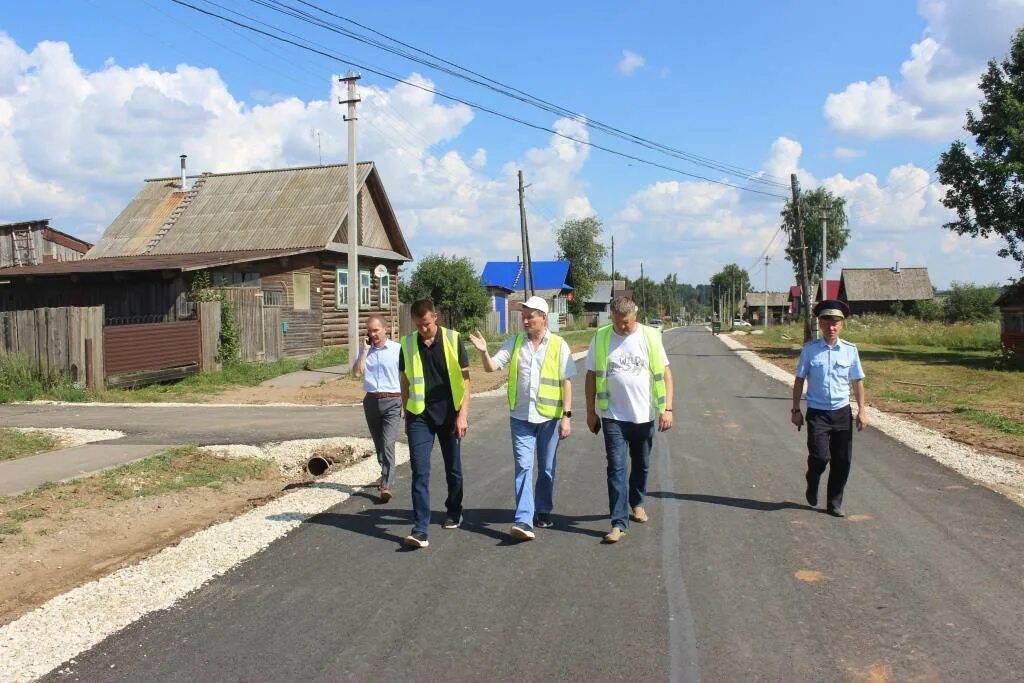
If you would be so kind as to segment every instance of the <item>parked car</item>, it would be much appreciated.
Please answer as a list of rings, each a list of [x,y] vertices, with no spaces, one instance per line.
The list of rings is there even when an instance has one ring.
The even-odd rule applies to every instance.
[[[738,317],[733,319],[732,323],[732,327],[736,328],[737,327],[753,327],[750,323]]]

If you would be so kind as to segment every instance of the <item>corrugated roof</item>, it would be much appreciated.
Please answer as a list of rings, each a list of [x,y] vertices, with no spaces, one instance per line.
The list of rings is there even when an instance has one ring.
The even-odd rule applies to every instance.
[[[770,307],[789,307],[789,292],[768,292],[767,295],[768,300],[767,305]],[[762,292],[750,292],[746,294],[745,300],[748,307],[763,307],[765,304],[766,293]]]
[[[843,268],[841,276],[841,295],[847,302],[870,301],[912,301],[933,299],[934,291],[928,275],[927,268],[900,268],[898,271],[890,268]]]
[[[501,286],[514,291],[523,291],[525,287],[525,278],[521,272],[522,263],[518,261],[500,262],[492,262],[485,263],[481,277],[481,281],[484,286]],[[561,261],[531,261],[534,286],[536,290],[545,289],[572,290],[567,282],[570,264],[566,259]]]
[[[170,227],[147,253],[152,254],[182,254],[242,250],[323,248],[332,240],[348,210],[348,165],[323,166],[203,175],[194,178],[194,192],[184,193],[180,191],[178,178],[149,179],[139,193],[105,232],[101,240],[89,253],[87,258],[140,255],[146,252],[147,246],[170,219]],[[362,187],[374,167],[371,162],[358,163],[358,185]],[[187,197],[188,202],[177,216],[174,212]]]
[[[64,262],[49,262],[32,266],[6,268],[0,271],[0,279],[19,277],[89,273],[162,270],[175,270],[186,271],[319,251],[318,247],[303,249],[282,249],[212,252],[198,254],[154,255],[150,254],[129,256],[86,259]]]

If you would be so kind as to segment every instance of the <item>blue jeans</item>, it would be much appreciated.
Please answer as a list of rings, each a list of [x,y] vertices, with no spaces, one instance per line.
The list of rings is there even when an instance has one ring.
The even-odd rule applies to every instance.
[[[510,425],[515,461],[515,477],[514,481],[516,505],[514,522],[533,525],[535,511],[539,513],[550,513],[553,508],[553,489],[556,465],[556,454],[559,441],[559,419],[552,419],[538,424],[515,418],[510,418]],[[536,494],[533,488],[533,470],[535,454],[539,465],[536,483]]]
[[[453,432],[454,424],[436,425],[429,419],[421,415],[406,414],[406,432],[409,444],[412,475],[412,484],[411,488],[414,517],[414,532],[428,533],[430,518],[429,480],[431,465],[431,456],[435,435],[440,445],[444,464],[448,494],[445,504],[449,518],[461,519],[463,495],[463,481],[461,465],[461,440]]]
[[[643,504],[646,490],[655,425],[654,421],[643,423],[635,423],[602,418],[602,426],[607,457],[607,485],[612,526],[628,530],[629,509]],[[631,463],[627,485],[627,453]]]

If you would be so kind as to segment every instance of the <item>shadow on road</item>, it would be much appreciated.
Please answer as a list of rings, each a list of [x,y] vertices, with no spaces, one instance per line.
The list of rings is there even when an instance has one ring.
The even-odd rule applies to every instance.
[[[807,505],[790,501],[776,502],[702,494],[691,494],[671,492],[654,491],[647,493],[649,497],[656,498],[681,500],[706,503],[712,504],[766,512],[790,509],[817,511],[817,509]]]
[[[365,498],[375,503],[375,507],[365,509],[355,513],[325,512],[306,519],[303,523],[324,525],[400,544],[412,524],[413,510],[383,506],[374,495],[362,491],[354,491],[352,496]],[[461,530],[474,533],[498,540],[497,546],[512,546],[522,543],[507,533],[513,518],[512,509],[473,508],[464,510]],[[574,533],[601,539],[605,532],[578,526],[586,523],[606,519],[606,515],[573,516],[552,514],[553,527],[540,533]],[[453,533],[439,528],[445,517],[442,512],[432,512],[430,536]],[[280,513],[269,518],[273,520],[292,521],[298,513]],[[396,533],[395,527],[401,528],[400,532]]]

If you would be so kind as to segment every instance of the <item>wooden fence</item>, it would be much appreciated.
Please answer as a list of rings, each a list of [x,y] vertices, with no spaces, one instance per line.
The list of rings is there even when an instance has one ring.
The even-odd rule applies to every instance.
[[[103,345],[104,306],[91,307],[41,308],[23,311],[0,312],[0,351],[25,357],[38,372],[45,375],[65,374],[82,385],[92,388],[102,388],[105,375]]]
[[[281,323],[280,308],[264,306],[263,292],[257,288],[247,287],[234,287],[221,289],[234,313],[240,336],[240,360],[247,362],[276,360],[281,357],[284,343]]]

